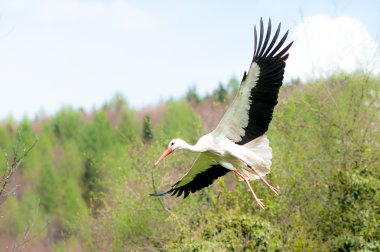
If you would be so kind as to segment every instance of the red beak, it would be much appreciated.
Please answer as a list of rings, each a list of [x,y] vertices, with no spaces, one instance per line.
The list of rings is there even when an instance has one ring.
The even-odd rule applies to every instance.
[[[172,148],[168,147],[164,152],[159,158],[156,162],[155,165],[155,166],[159,164],[159,162],[165,158],[167,156],[174,151]]]

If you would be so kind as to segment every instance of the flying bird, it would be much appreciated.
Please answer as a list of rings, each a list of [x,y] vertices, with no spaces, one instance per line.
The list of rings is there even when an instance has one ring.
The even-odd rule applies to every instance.
[[[266,35],[262,19],[260,19],[260,33],[258,39],[256,28],[254,26],[254,55],[248,73],[244,72],[239,90],[233,102],[215,129],[211,132],[201,137],[194,146],[181,139],[172,139],[167,148],[154,165],[157,165],[170,154],[178,150],[188,150],[199,154],[189,171],[167,191],[163,193],[149,194],[153,196],[162,196],[167,194],[179,196],[183,194],[185,198],[190,194],[209,186],[218,178],[232,171],[238,176],[239,180],[245,181],[255,200],[261,208],[265,207],[263,200],[258,198],[248,181],[260,179],[277,195],[279,190],[268,183],[264,176],[270,172],[272,153],[267,136],[265,134],[272,119],[274,108],[278,102],[278,95],[283,79],[289,49],[293,42],[283,47],[287,37],[288,30],[277,43],[281,26],[281,22],[271,40],[271,22],[269,18]]]

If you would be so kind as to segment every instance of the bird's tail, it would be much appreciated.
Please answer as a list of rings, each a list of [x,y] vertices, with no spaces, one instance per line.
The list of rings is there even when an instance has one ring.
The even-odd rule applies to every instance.
[[[272,150],[270,146],[269,145],[269,141],[266,135],[263,135],[259,137],[244,145],[249,151],[253,152],[253,156],[257,157],[253,160],[250,160],[250,161],[252,165],[259,173],[262,177],[268,174],[270,171],[272,155]],[[243,172],[250,180],[254,180],[259,179],[259,176],[255,173],[251,169],[247,167],[247,169],[244,169]]]

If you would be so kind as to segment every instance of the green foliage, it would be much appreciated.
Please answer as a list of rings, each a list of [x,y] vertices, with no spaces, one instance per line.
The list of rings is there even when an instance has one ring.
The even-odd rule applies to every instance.
[[[155,135],[166,136],[165,146],[171,138],[175,138],[180,137],[188,141],[192,142],[197,140],[200,134],[202,128],[201,123],[199,116],[195,113],[188,103],[181,101],[176,102],[172,101],[168,102],[166,111],[164,113],[162,120],[158,126],[156,132],[159,133]]]
[[[0,128],[0,176],[3,176],[7,171],[7,161],[6,154],[8,151],[8,149],[10,144],[10,140],[6,131],[4,128]]]
[[[112,107],[118,109],[127,107],[127,102],[123,94],[119,92],[116,92],[112,98],[109,104]]]
[[[13,143],[12,144],[11,143],[12,147],[8,149],[12,149],[16,151],[21,152],[29,146],[31,146],[36,139],[37,137],[35,133],[33,132],[33,128],[31,122],[26,118],[24,118],[21,122],[18,128],[18,130],[12,131],[12,133],[11,138]],[[38,161],[36,157],[34,155],[30,155],[24,162],[24,165],[19,168],[28,170],[29,167],[31,167],[35,166]]]
[[[111,127],[111,125],[104,112],[105,111],[98,111],[95,115],[93,121],[86,125],[82,137],[82,144],[81,149],[87,156],[96,158],[101,156],[103,152],[107,149],[115,142],[115,138],[114,133]]]
[[[44,163],[41,168],[39,185],[38,183],[37,188],[41,201],[41,205],[46,212],[47,213],[51,213],[55,211],[58,205],[58,201],[59,183],[57,175],[55,170],[51,163]]]
[[[83,127],[83,119],[80,112],[76,111],[73,109],[69,107],[60,110],[52,119],[51,125],[53,126],[54,132],[56,136],[60,139],[64,141],[70,139],[77,139],[80,134],[81,130]]]
[[[303,88],[292,96],[282,107],[281,103],[279,116],[274,121],[275,130],[271,131],[271,135],[274,157],[280,162],[274,166],[287,167],[276,171],[279,182],[285,185],[284,192],[289,201],[290,216],[294,210],[302,216],[303,226],[309,228],[314,240],[329,241],[323,244],[318,244],[319,249],[330,249],[338,251],[356,251],[366,248],[366,241],[376,241],[380,237],[378,232],[374,230],[374,223],[379,223],[379,216],[375,214],[379,204],[377,193],[379,186],[379,161],[375,149],[379,140],[377,128],[368,128],[378,119],[378,107],[364,105],[373,103],[368,95],[373,90],[379,91],[374,80],[360,74],[335,76],[328,80],[319,80],[315,84]],[[294,226],[291,219],[281,225]],[[360,235],[364,240],[348,238]],[[351,247],[346,247],[347,238],[349,243]]]
[[[65,182],[70,179],[75,180],[77,184],[80,183],[82,177],[84,172],[84,157],[80,153],[78,145],[73,141],[66,141],[62,147],[56,149],[57,154],[56,159],[56,164],[58,176]]]
[[[43,228],[44,223],[40,216],[39,210],[40,210],[39,200],[37,197],[37,195],[31,192],[25,192],[21,199],[11,196],[1,205],[0,210],[1,215],[0,222],[0,234],[5,234],[12,235],[16,237],[23,236],[28,228],[31,235],[36,235],[37,232]]]
[[[63,188],[62,203],[61,202],[62,208],[60,208],[62,220],[62,228],[71,234],[77,236],[81,234],[86,233],[90,223],[89,215],[87,207],[81,196],[81,192],[76,181],[71,179],[70,179],[64,184]]]
[[[23,224],[16,220],[20,217],[16,215],[19,214],[19,204],[18,200],[14,197],[8,197],[8,199],[1,205],[1,209],[0,228],[0,233],[5,234],[9,234],[16,235],[21,231],[21,227],[19,227]]]
[[[229,81],[227,85],[227,89],[230,95],[235,96],[238,91],[240,86],[240,82],[236,77],[232,77]]]
[[[153,139],[152,128],[150,116],[146,115],[145,117],[144,115],[143,132],[143,137],[144,141],[148,142],[152,140]]]
[[[35,134],[34,134],[32,125],[28,119],[26,118],[24,118],[21,122],[19,126],[18,132],[20,137],[20,143],[22,143],[27,146],[27,145],[31,145],[34,142],[35,138]],[[18,141],[17,137],[16,139],[15,137],[15,141]]]
[[[228,94],[227,90],[222,83],[220,83],[217,89],[214,91],[213,96],[214,99],[219,102],[225,102],[227,100]]]
[[[9,137],[5,128],[1,127],[0,130],[0,150],[2,150],[6,148],[10,145],[10,141]]]
[[[115,135],[108,120],[103,111],[96,112],[96,114],[92,122],[86,125],[83,132],[81,145],[80,150],[84,153],[85,159],[84,165],[85,169],[82,180],[84,184],[85,190],[85,196],[86,200],[90,201],[94,195],[98,194],[103,190],[101,186],[100,180],[102,175],[99,169],[99,164],[104,154],[116,141]]]
[[[29,225],[39,241],[47,239],[46,222],[51,223],[53,248],[58,251],[380,251],[380,168],[379,150],[380,136],[380,79],[357,72],[353,74],[337,74],[328,78],[311,81],[305,85],[294,83],[281,89],[280,98],[268,134],[273,152],[273,162],[268,180],[279,187],[280,195],[276,196],[260,181],[252,181],[252,187],[268,208],[262,210],[256,205],[245,184],[238,181],[232,173],[218,180],[211,186],[184,199],[150,197],[149,193],[166,190],[187,171],[196,155],[178,151],[156,167],[152,166],[171,139],[179,137],[193,144],[205,132],[200,118],[191,105],[198,109],[204,101],[194,102],[171,100],[153,113],[160,123],[154,127],[148,118],[141,118],[128,105],[123,96],[118,94],[102,109],[89,114],[70,108],[64,108],[50,119],[32,122],[25,118],[18,124],[11,119],[0,126],[0,148],[3,153],[14,148],[19,129],[22,140],[21,149],[34,141],[37,134],[40,141],[15,177],[12,185],[20,185],[15,197],[11,196],[0,207],[0,233],[21,240]],[[238,89],[239,81],[233,77],[226,86],[220,85],[214,93],[214,99],[220,102],[228,101]],[[186,99],[195,100],[196,90],[190,88]],[[0,164],[6,165],[5,155]]]
[[[193,101],[197,102],[197,104],[200,100],[199,96],[197,92],[197,89],[195,85],[191,86],[190,86],[186,94],[186,100],[190,102]]]
[[[115,131],[117,140],[122,144],[127,144],[131,143],[139,138],[140,127],[140,123],[135,114],[134,111],[129,108],[126,100],[121,93],[116,93],[107,106],[108,119],[112,125],[116,126]]]
[[[271,238],[278,236],[278,232],[271,227],[269,222],[265,220],[250,214],[236,214],[236,211],[229,211],[219,212],[215,213],[204,213],[193,218],[198,227],[195,232],[192,230],[184,230],[166,247],[171,251],[274,251],[279,248],[274,244],[270,244]],[[192,226],[195,224],[189,224]]]
[[[123,110],[121,119],[116,129],[117,137],[119,141],[123,144],[128,144],[133,142],[136,141],[139,136],[139,132],[140,124],[137,119],[134,115],[132,111],[128,109],[124,109],[126,110]]]

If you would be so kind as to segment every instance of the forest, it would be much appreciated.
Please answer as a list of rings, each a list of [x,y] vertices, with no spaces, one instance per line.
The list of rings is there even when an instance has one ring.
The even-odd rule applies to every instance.
[[[17,120],[6,118],[0,124],[0,251],[7,251],[380,251],[380,77],[359,71],[352,73],[337,73],[309,81],[293,80],[282,87],[273,120],[267,133],[273,153],[272,167],[267,179],[280,190],[278,197],[260,181],[251,182],[252,187],[264,201],[266,209],[260,209],[244,183],[238,180],[234,174],[228,174],[214,182],[211,186],[186,197],[152,197],[148,194],[166,190],[189,170],[196,154],[178,151],[154,168],[154,163],[172,138],[180,137],[192,144],[201,136],[214,128],[232,100],[240,82],[233,77],[228,83],[221,83],[215,91],[203,97],[198,94],[195,86],[189,88],[182,98],[168,100],[154,106],[138,109],[131,108],[122,94],[117,94],[101,107],[90,111],[66,106],[53,115]]]

